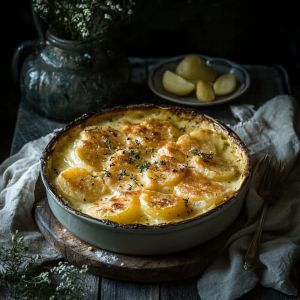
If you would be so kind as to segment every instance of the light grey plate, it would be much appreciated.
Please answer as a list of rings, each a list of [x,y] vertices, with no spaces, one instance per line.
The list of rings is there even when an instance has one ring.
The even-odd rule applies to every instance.
[[[199,55],[205,60],[206,64],[210,66],[216,70],[220,74],[229,73],[233,74],[236,78],[238,82],[238,86],[234,93],[224,96],[217,96],[215,100],[211,102],[199,102],[196,97],[195,92],[191,93],[190,95],[184,96],[177,96],[173,94],[168,92],[163,88],[162,81],[163,73],[167,70],[175,71],[176,66],[186,55],[182,55],[180,56],[174,57],[163,61],[156,65],[152,67],[149,74],[148,81],[149,88],[157,95],[167,100],[177,103],[186,105],[197,106],[211,106],[220,104],[231,101],[242,95],[250,86],[250,78],[249,74],[246,69],[239,65],[233,62],[226,59],[220,58],[215,58],[202,55]]]

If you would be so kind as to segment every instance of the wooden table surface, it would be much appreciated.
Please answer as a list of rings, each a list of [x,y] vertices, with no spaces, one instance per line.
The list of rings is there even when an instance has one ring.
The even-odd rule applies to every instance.
[[[103,278],[88,274],[86,277],[86,299],[116,300],[127,299],[132,300],[161,299],[165,300],[200,299],[196,288],[197,278],[183,281],[157,284],[142,284],[123,282]],[[247,103],[259,106],[272,97],[284,93],[291,93],[291,89],[289,83],[285,70],[278,66],[267,66],[253,65],[251,66],[245,66],[249,72],[251,79],[251,86],[249,90],[236,101],[226,104],[209,108],[201,109],[201,111],[219,119],[227,123],[232,123],[236,122],[230,112],[229,106]],[[61,122],[50,120],[39,115],[34,111],[23,101],[21,102],[18,113],[11,153],[15,153],[27,142],[37,138],[50,132],[54,129],[66,125]],[[132,68],[132,79],[133,83],[131,99],[133,103],[150,103],[171,104],[160,99],[153,95],[147,87],[146,80],[149,68],[158,60],[154,59],[140,59],[136,58],[131,60]],[[287,296],[273,290],[258,286],[252,291],[241,299],[300,299],[300,298]],[[300,266],[299,264],[294,267],[293,273],[294,281],[300,291]]]

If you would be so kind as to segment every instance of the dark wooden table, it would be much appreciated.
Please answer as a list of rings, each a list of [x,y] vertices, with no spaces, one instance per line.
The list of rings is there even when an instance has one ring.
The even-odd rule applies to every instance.
[[[158,284],[141,284],[124,282],[103,278],[88,274],[86,277],[86,291],[87,295],[86,299],[119,300],[124,299],[132,300],[161,299],[166,300],[199,299],[196,287],[197,278],[183,281]],[[288,78],[284,69],[279,66],[264,66],[254,65],[246,67],[250,74],[251,78],[251,86],[247,93],[234,102],[227,104],[200,110],[227,123],[233,123],[236,121],[230,113],[229,104],[236,104],[247,103],[259,106],[274,96],[285,93],[292,93]],[[61,122],[50,120],[39,115],[29,107],[22,100],[21,102],[18,113],[11,153],[15,153],[27,142],[37,138],[50,132],[54,129],[66,125]],[[154,59],[132,59],[132,79],[133,83],[131,99],[135,103],[151,103],[170,104],[158,98],[151,93],[146,85],[146,80],[149,68],[158,60]],[[272,290],[257,286],[252,292],[244,296],[243,299],[300,299],[297,297],[289,297]],[[294,281],[300,291],[300,266],[299,264],[294,267],[293,273]]]

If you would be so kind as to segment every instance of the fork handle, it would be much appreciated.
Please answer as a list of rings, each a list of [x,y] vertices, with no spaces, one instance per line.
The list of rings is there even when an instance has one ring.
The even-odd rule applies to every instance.
[[[251,270],[255,268],[257,264],[258,260],[258,256],[261,237],[265,218],[268,206],[268,204],[265,200],[263,207],[260,218],[253,237],[248,247],[244,260],[244,269],[247,270]]]

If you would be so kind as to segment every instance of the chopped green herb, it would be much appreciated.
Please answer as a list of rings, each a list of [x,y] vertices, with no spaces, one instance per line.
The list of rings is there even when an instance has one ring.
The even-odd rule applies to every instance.
[[[119,181],[120,180],[125,176],[129,176],[126,171],[125,169],[121,170],[120,171],[118,174],[117,180]]]
[[[148,162],[143,163],[142,165],[138,166],[138,170],[139,169],[141,173],[145,171],[146,170],[148,170],[151,164]]]
[[[140,152],[139,150],[131,149],[132,150],[128,150],[128,154],[130,157],[128,159],[128,163],[131,164],[135,162],[135,161],[140,159]]]
[[[192,148],[191,151],[194,154],[199,156],[206,162],[207,162],[213,159],[213,153],[205,153],[200,150],[196,148]]]
[[[129,174],[130,179],[138,186],[139,184],[137,178],[134,174]]]
[[[103,169],[102,171],[105,175],[107,177],[111,177],[111,174],[107,169]]]
[[[117,149],[114,147],[109,139],[110,138],[104,137],[103,141],[107,148],[112,151],[113,150]]]
[[[136,145],[140,146],[141,144],[141,142],[139,140],[135,139],[135,141]]]
[[[188,205],[189,199],[190,198],[183,198],[184,203],[187,205]]]

